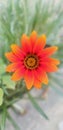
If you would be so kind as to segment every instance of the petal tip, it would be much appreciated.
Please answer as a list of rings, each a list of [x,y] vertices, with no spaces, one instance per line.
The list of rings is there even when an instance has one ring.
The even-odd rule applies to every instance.
[[[26,37],[28,36],[24,33],[21,38],[21,39],[25,37]]]
[[[26,84],[26,87],[29,91],[32,87],[32,85],[30,85]]]
[[[12,43],[10,47],[11,47],[12,50],[14,47],[18,47],[18,45],[14,43],[13,44]]]
[[[7,53],[5,53],[5,57],[7,57]]]
[[[13,75],[11,78],[12,81],[16,81],[15,77]]]
[[[16,44],[11,44],[10,48],[11,47],[12,49],[15,45]]]
[[[46,43],[46,35],[44,34],[42,34],[42,38],[45,43]]]
[[[57,65],[59,65],[61,63],[58,59]]]
[[[32,87],[33,86],[30,87],[26,86],[26,87],[29,91]]]
[[[9,52],[6,52],[5,55],[5,57],[8,57]]]
[[[58,47],[56,45],[55,48],[56,52],[58,49]]]
[[[37,33],[34,29],[31,34],[32,35],[37,35]]]
[[[43,82],[45,83],[43,84],[48,85],[49,81],[48,79]]]
[[[9,72],[8,65],[6,68],[6,72]]]
[[[46,35],[44,34],[42,34],[42,37],[46,39]]]

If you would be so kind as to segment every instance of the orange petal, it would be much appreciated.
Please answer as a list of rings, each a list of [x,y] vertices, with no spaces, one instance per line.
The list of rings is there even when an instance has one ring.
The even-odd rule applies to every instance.
[[[36,44],[37,38],[37,32],[35,31],[33,31],[30,36],[30,39],[32,46],[33,49],[35,42]]]
[[[48,83],[48,77],[46,73],[47,72],[44,72],[42,78],[42,82],[47,85]]]
[[[35,73],[35,78],[36,76],[38,80],[41,80],[39,81],[45,83],[43,84],[48,84],[48,78],[46,72],[41,68],[37,69],[37,71]]]
[[[23,78],[23,75],[25,71],[23,68],[18,68],[20,69],[17,69],[14,73],[11,78],[12,80],[17,81]]]
[[[57,65],[60,64],[60,61],[54,58],[45,58],[41,60],[41,63],[45,62],[43,63],[48,63],[51,64],[49,63]]]
[[[29,37],[25,34],[23,34],[21,40],[22,47],[23,46],[27,45],[25,44],[30,44]]]
[[[15,55],[11,52],[7,52],[9,53],[5,53],[6,58],[11,62],[18,62],[20,59]]]
[[[54,46],[53,47],[49,47],[44,49],[42,53],[42,57],[49,56],[56,52],[58,48],[59,47]]]
[[[42,50],[45,46],[46,42],[46,36],[44,34],[42,35],[38,38],[34,47],[33,52],[34,52]]]
[[[49,72],[54,72],[58,71],[58,69],[56,65],[52,64],[44,64],[46,63],[42,64],[42,69],[43,67],[44,71]]]
[[[21,39],[22,46],[22,50],[25,52],[31,52],[31,44],[29,39],[24,33]]]
[[[39,89],[43,86],[41,86],[41,82],[37,79],[35,77],[34,83],[34,87],[37,87],[35,88]]]
[[[22,52],[21,48],[19,46],[15,44],[11,45],[11,48],[14,54],[20,58],[23,58],[25,54],[26,53]]]
[[[24,77],[27,89],[31,90],[30,89],[32,88],[34,80],[34,76],[32,71],[26,70]]]
[[[6,67],[6,71],[9,72],[13,72],[17,69],[21,67],[22,63],[21,65],[21,62],[15,62],[17,63],[12,63]]]
[[[49,58],[50,63],[52,63],[58,65],[60,64],[60,61],[54,58]]]

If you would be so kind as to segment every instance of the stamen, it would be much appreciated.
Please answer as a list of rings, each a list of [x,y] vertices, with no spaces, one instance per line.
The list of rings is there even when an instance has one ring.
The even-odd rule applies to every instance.
[[[39,63],[39,60],[37,56],[32,54],[30,54],[26,56],[24,60],[24,64],[26,67],[27,68],[32,70],[33,69],[37,68]]]

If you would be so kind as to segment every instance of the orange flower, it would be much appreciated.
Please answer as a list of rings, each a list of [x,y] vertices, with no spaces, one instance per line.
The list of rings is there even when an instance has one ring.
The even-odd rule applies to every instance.
[[[37,88],[41,88],[41,83],[48,84],[48,79],[47,72],[54,72],[58,70],[57,65],[59,64],[59,60],[52,58],[49,57],[58,49],[56,46],[45,48],[44,48],[46,44],[46,36],[44,35],[40,35],[42,36],[38,37],[36,32],[34,30],[31,34],[30,38],[28,37],[24,34],[23,35],[21,39],[21,46],[19,46],[15,44],[11,45],[12,52],[9,52],[5,54],[7,58],[10,62],[12,62],[11,64],[7,66],[6,71],[9,72],[14,72],[14,74],[12,76],[12,80],[17,81],[23,78],[24,78],[24,79],[26,83],[27,88],[30,89],[31,89],[33,85],[34,86]]]

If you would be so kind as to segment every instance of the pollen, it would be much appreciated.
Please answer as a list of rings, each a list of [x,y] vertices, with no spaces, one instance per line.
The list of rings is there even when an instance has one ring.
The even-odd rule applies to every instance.
[[[39,64],[39,60],[37,56],[32,54],[30,54],[26,56],[24,60],[24,64],[26,67],[27,68],[33,70],[31,69],[36,69],[37,68]]]

